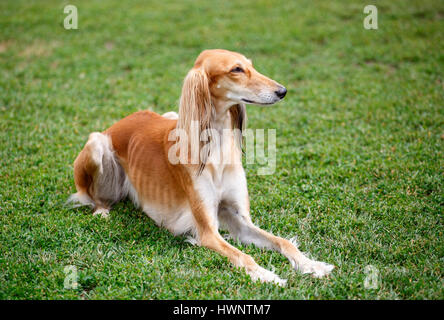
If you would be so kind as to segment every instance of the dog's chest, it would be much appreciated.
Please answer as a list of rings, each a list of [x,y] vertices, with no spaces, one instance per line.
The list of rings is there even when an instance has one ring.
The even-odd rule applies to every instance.
[[[244,172],[242,166],[230,164],[220,165],[208,164],[206,167],[202,176],[197,183],[200,196],[204,201],[209,203],[212,206],[218,207],[219,203],[229,198],[236,198],[236,193],[243,194],[243,188],[245,188],[244,179]]]
[[[241,151],[236,142],[232,130],[217,130],[220,134],[217,143],[211,144],[209,155],[204,170],[194,183],[201,199],[212,207],[218,207],[219,203],[224,200],[228,196],[232,199],[231,195],[245,187],[245,183],[238,183],[243,180],[244,172],[241,160]],[[241,179],[236,178],[241,176]]]

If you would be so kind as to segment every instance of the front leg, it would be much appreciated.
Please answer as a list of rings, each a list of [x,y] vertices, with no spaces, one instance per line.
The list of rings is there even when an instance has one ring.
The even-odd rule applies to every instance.
[[[282,286],[286,284],[286,280],[279,278],[276,274],[261,267],[256,263],[252,257],[244,253],[224,240],[218,231],[218,227],[217,214],[218,206],[212,184],[210,179],[206,179],[206,171],[197,180],[195,184],[195,188],[189,192],[189,198],[192,212],[196,226],[197,243],[221,254],[226,257],[237,267],[243,268],[253,281],[272,282],[276,283]]]
[[[286,239],[274,235],[257,227],[252,223],[249,211],[249,201],[245,175],[243,173],[234,175],[237,179],[227,179],[227,182],[232,182],[226,193],[222,202],[219,208],[218,217],[221,225],[227,229],[233,238],[247,244],[253,244],[259,247],[277,251],[286,256],[294,268],[302,272],[311,274],[315,277],[322,277],[327,275],[333,270],[334,266],[323,262],[312,260],[305,256],[293,243]]]
[[[234,247],[223,239],[217,231],[211,229],[207,229],[200,234],[200,244],[221,254],[227,257],[230,261],[233,264],[237,267],[243,268],[253,281],[269,282],[273,282],[279,285],[283,286],[286,284],[286,280],[282,279],[274,273],[259,266],[252,257],[246,254]]]

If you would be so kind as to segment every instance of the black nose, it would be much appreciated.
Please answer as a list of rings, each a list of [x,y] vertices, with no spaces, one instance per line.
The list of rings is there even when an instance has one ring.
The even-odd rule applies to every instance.
[[[285,96],[287,92],[287,89],[284,87],[280,87],[276,92],[275,90],[275,94],[281,99],[283,99]]]

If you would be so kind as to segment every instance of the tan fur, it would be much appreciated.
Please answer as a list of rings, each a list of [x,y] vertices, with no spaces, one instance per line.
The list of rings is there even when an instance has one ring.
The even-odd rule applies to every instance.
[[[200,132],[206,129],[243,129],[246,121],[245,103],[273,104],[284,96],[276,97],[275,92],[286,89],[274,81],[258,73],[243,55],[225,50],[205,50],[197,59],[184,81],[177,120],[174,113],[169,113],[164,117],[150,111],[137,112],[119,121],[100,134],[93,133],[74,163],[74,177],[78,198],[91,200],[97,212],[102,212],[123,197],[130,196],[159,224],[176,233],[191,231],[197,239],[199,244],[214,250],[227,257],[236,266],[245,268],[254,280],[284,282],[274,274],[258,266],[253,259],[225,241],[218,232],[219,222],[226,224],[233,236],[245,242],[250,242],[281,252],[300,268],[310,260],[304,257],[294,245],[286,240],[272,235],[254,226],[249,215],[249,203],[244,171],[240,162],[228,164],[218,164],[212,161],[213,150],[197,164],[172,164],[168,158],[168,152],[175,142],[168,138],[173,129],[182,129],[189,134],[192,121],[198,121]],[[239,137],[232,133],[229,140],[224,142],[228,147],[229,157],[239,160],[241,156]],[[235,71],[238,66],[243,72]]]

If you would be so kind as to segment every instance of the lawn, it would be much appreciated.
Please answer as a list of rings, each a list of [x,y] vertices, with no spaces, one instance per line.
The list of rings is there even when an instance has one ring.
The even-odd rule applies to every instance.
[[[444,299],[444,245],[443,241],[444,173],[444,2],[433,0],[409,1],[373,1],[378,9],[378,30],[365,30],[363,25],[365,1],[162,1],[13,1],[0,1],[0,299]],[[240,52],[251,58],[257,70],[284,84],[289,91],[284,101],[271,108],[248,106],[249,128],[276,129],[277,141],[276,172],[272,175],[257,175],[259,164],[246,165],[253,221],[261,227],[286,238],[297,237],[301,249],[314,258],[334,264],[336,268],[327,279],[316,279],[293,271],[287,260],[280,254],[230,242],[253,256],[260,265],[289,280],[286,287],[252,282],[246,274],[230,265],[227,259],[204,248],[194,246],[160,228],[128,201],[115,205],[109,220],[93,217],[89,208],[66,209],[63,202],[75,191],[72,164],[91,131],[101,131],[135,110],[150,109],[160,113],[176,109],[183,79],[201,50],[209,48],[223,48]],[[78,6],[78,30],[63,29],[63,7],[69,3]],[[76,266],[79,287],[65,290],[65,266]],[[377,279],[369,287],[365,279]]]

